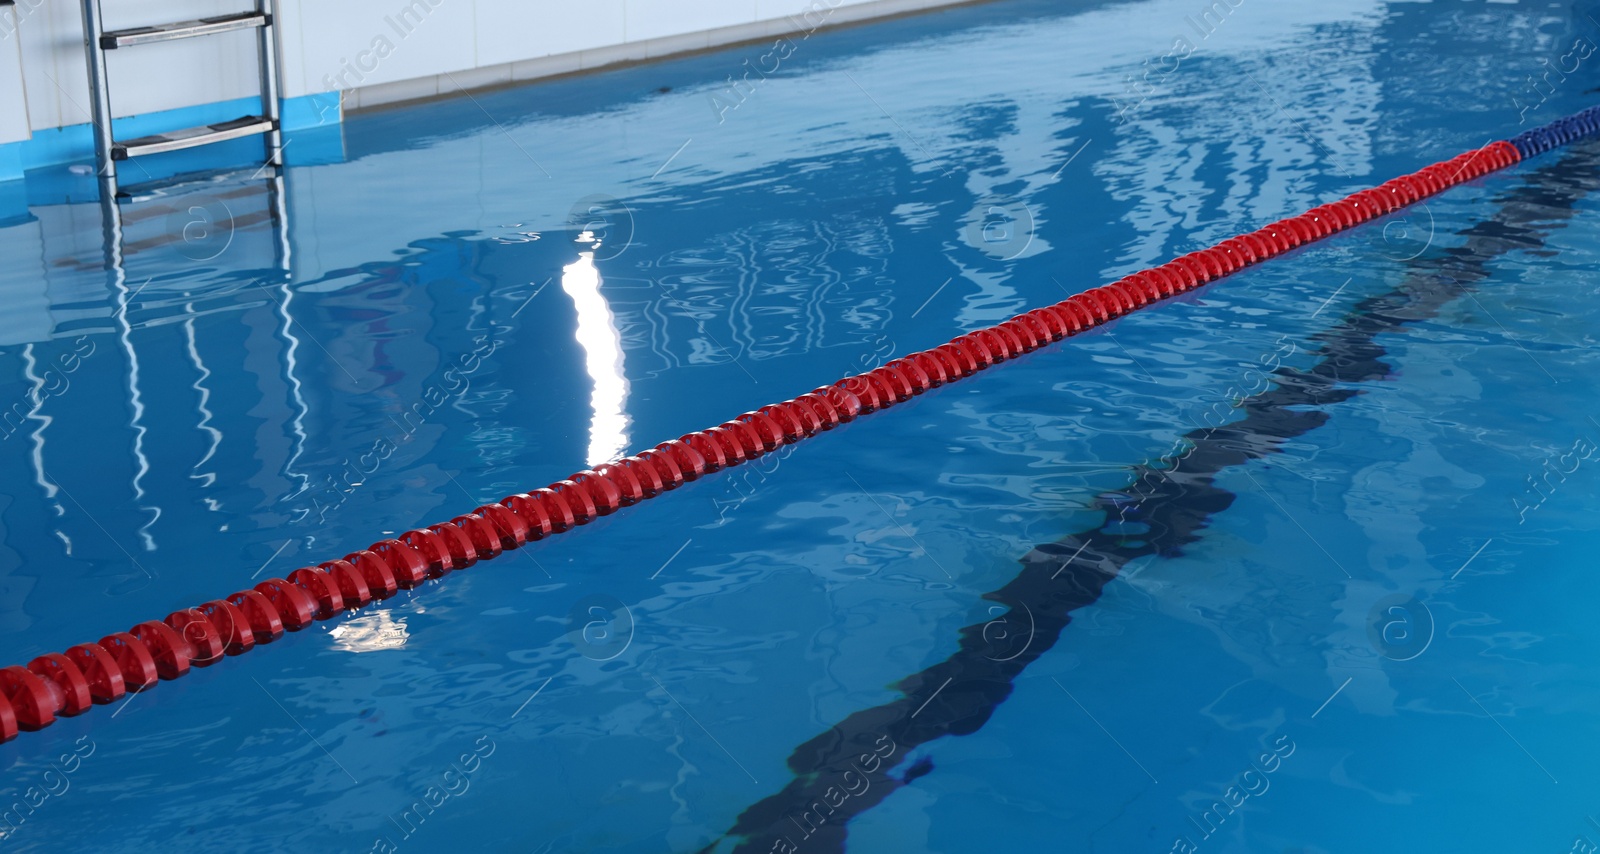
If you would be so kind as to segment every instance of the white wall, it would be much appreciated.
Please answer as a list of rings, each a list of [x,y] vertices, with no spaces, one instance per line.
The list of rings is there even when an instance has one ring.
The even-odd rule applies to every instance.
[[[624,60],[646,58],[798,29],[798,18],[810,8],[830,9],[829,23],[956,3],[964,0],[589,0],[579,3],[544,0],[279,0],[282,95],[290,97],[347,89],[353,106],[410,98],[557,73]],[[27,132],[89,122],[89,96],[79,0],[19,0],[0,42],[0,143],[26,138]],[[257,94],[254,33],[243,32],[118,50],[109,54],[113,110],[118,117],[218,102]],[[243,11],[252,0],[100,0],[107,30]],[[12,67],[21,60],[21,86]]]
[[[108,56],[114,114],[125,116],[228,100],[258,93],[254,33],[238,32],[218,36],[111,51]],[[81,10],[78,0],[19,0],[15,10],[20,19],[13,39],[20,42],[29,127],[38,130],[89,122],[90,102]],[[106,29],[119,29],[215,15],[241,10],[241,0],[164,0],[160,4],[102,0]]]
[[[20,50],[20,40],[16,34],[17,10],[13,7],[0,7],[0,143],[12,142],[28,138],[27,102],[23,83]]]
[[[285,45],[297,38],[303,49],[286,57],[285,88],[289,96],[344,89],[347,109],[418,98],[581,70],[620,62],[642,60],[801,30],[823,21],[827,26],[974,0],[590,0],[585,3],[555,3],[538,0],[344,0],[337,9],[313,7],[312,0],[281,0],[286,4],[300,4],[306,14],[286,17]]]

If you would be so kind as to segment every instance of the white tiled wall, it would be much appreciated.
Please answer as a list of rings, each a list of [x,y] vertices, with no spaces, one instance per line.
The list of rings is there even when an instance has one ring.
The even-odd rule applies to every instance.
[[[27,114],[27,102],[23,85],[19,38],[14,33],[15,17],[14,9],[0,7],[0,144],[26,139],[29,135],[29,126]]]
[[[623,60],[648,58],[791,30],[804,23],[807,10],[832,22],[952,4],[964,0],[590,0],[584,3],[558,3],[547,0],[342,0],[336,5],[309,0],[279,0],[284,4],[286,96],[329,91],[326,76],[338,78],[345,59],[355,60],[381,35],[393,45],[388,57],[344,78],[357,85],[336,88],[370,89],[352,105],[420,97],[484,83],[561,73]],[[402,38],[387,22],[411,7],[428,10],[420,25]],[[459,72],[482,71],[463,77]],[[427,80],[448,73],[447,79]]]
[[[594,0],[581,4],[532,3],[527,0],[477,0],[476,28],[478,41],[474,63],[479,66],[509,63],[561,53],[575,52],[624,43],[628,40],[628,3],[624,0]]]
[[[432,0],[439,4],[428,18],[471,10],[477,39],[451,41],[442,59],[457,70],[445,75],[435,69],[442,57],[423,50],[411,52],[409,40],[422,38],[420,29],[355,87],[344,91],[347,110],[448,93],[465,88],[566,73],[619,62],[647,59],[790,32],[822,22],[831,25],[974,0],[591,0],[586,4],[558,4],[542,0]],[[328,71],[310,66],[325,61],[317,51],[308,50],[298,59],[308,64],[297,79],[312,89],[297,89],[290,83],[290,95],[316,91],[316,79]],[[406,0],[387,0],[399,8]],[[358,28],[370,28],[371,16]],[[311,0],[280,0],[307,4]]]
[[[109,54],[113,107],[117,115],[131,115],[232,99],[258,92],[253,34],[241,32],[115,51]],[[21,17],[15,37],[20,43],[30,127],[40,129],[89,122],[89,94],[80,3],[61,0],[32,0],[35,5]],[[209,16],[240,10],[240,0],[163,0],[158,4],[137,0],[101,0],[107,30]]]
[[[280,70],[285,98],[336,90],[354,90],[351,106],[417,97],[688,50],[794,29],[807,8],[828,9],[829,23],[955,3],[964,0],[584,0],[279,0]],[[0,42],[0,143],[17,137],[16,109],[25,102],[27,125],[34,130],[88,122],[89,98],[79,2],[72,0],[18,0],[29,5],[12,36]],[[110,56],[114,111],[119,117],[249,96],[257,92],[253,33],[240,33],[119,50]],[[101,0],[108,28],[136,26],[238,11],[249,6],[249,0]],[[12,55],[20,52],[22,87],[13,87]]]
[[[756,3],[751,0],[637,0],[628,4],[628,40],[633,41],[668,37],[756,21]]]

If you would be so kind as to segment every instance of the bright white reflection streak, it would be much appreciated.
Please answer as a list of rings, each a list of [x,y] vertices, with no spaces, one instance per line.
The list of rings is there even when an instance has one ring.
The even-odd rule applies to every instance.
[[[594,383],[591,405],[594,411],[587,460],[590,467],[622,457],[628,445],[627,429],[630,421],[624,410],[628,389],[620,337],[609,305],[599,290],[601,279],[593,260],[593,251],[585,251],[574,263],[563,268],[562,287],[575,304],[577,317],[576,339],[585,352],[585,368]]]

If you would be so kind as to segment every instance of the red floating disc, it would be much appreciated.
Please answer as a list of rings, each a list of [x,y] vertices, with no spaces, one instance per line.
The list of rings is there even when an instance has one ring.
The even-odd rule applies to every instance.
[[[304,590],[315,605],[315,618],[319,620],[327,619],[343,611],[344,603],[337,582],[322,569],[314,568],[301,568],[290,573],[286,578],[292,583]]]
[[[434,532],[423,528],[404,532],[398,539],[416,552],[426,564],[426,575],[431,578],[436,578],[456,569],[455,560],[447,544]],[[524,502],[538,509],[526,496],[513,496]]]
[[[121,698],[126,693],[126,685],[122,671],[112,656],[100,644],[84,643],[69,648],[65,654],[79,669],[87,680],[93,703],[106,704]]]
[[[986,335],[999,340],[1004,351],[1004,359],[1010,359],[1018,357],[1024,352],[1022,343],[1012,331],[1001,325],[979,330],[974,334]]]
[[[1092,321],[1091,325],[1096,326],[1108,322],[1112,315],[1110,309],[1101,300],[1099,295],[1091,290],[1080,293],[1068,298],[1066,301],[1089,315]]]
[[[1436,192],[1448,189],[1454,185],[1458,179],[1455,171],[1439,164],[1432,164],[1419,170],[1416,174],[1425,178],[1434,187]]]
[[[1202,273],[1202,281],[1207,283],[1223,276],[1228,272],[1221,264],[1217,258],[1207,249],[1190,253],[1180,257],[1188,260],[1190,264],[1199,268]]]
[[[1336,231],[1334,224],[1326,217],[1311,213],[1306,213],[1295,218],[1311,235],[1313,240],[1325,238]]]
[[[1322,232],[1318,230],[1310,219],[1303,216],[1295,216],[1284,221],[1286,225],[1296,231],[1301,240],[1302,244],[1312,242],[1322,237]]]
[[[997,361],[982,343],[968,335],[962,335],[941,346],[946,352],[955,354],[962,362],[966,375],[970,375],[985,369]]]
[[[617,461],[616,465],[627,472],[639,486],[641,491],[641,499],[655,497],[670,488],[652,461],[643,455],[649,451],[630,457],[625,457]]]
[[[768,431],[758,428],[756,422],[766,417],[757,414],[757,418],[748,422],[742,417],[725,422],[719,426],[739,437],[742,442],[748,459],[756,459],[772,450],[766,443]],[[778,444],[782,444],[781,440],[782,430],[775,424],[771,424],[771,432],[779,436],[780,440]]]
[[[572,508],[560,494],[548,487],[543,487],[528,494],[539,503],[551,522],[553,533],[560,533],[570,529],[578,524],[577,520]],[[455,546],[451,545],[453,554]]]
[[[1396,201],[1393,209],[1397,209],[1413,203],[1420,198],[1419,189],[1413,184],[1400,178],[1394,178],[1380,186],[1380,190],[1393,196]]]
[[[282,618],[276,607],[259,591],[252,589],[237,592],[225,600],[242,613],[254,636],[257,645],[271,642],[281,637],[285,631]]]
[[[1225,242],[1207,250],[1230,275],[1247,266],[1244,254],[1233,246],[1229,245]]]
[[[562,498],[571,511],[575,522],[580,525],[586,524],[599,516],[600,512],[596,506],[595,500],[584,486],[570,479],[559,481],[548,487],[553,493]],[[480,553],[479,558],[486,557]]]
[[[1149,291],[1141,283],[1134,282],[1127,277],[1104,286],[1118,293],[1127,311],[1131,311],[1149,304],[1159,297]]]
[[[1092,328],[1096,325],[1096,318],[1084,301],[1069,298],[1055,304],[1054,308],[1061,316],[1070,320],[1072,325],[1072,334],[1077,334]]]
[[[1199,269],[1183,258],[1176,258],[1161,267],[1167,271],[1168,278],[1174,283],[1174,295],[1197,287],[1203,283],[1203,278]]]
[[[1153,302],[1173,296],[1181,290],[1181,283],[1170,271],[1162,266],[1157,266],[1132,274],[1127,278],[1141,286]]]
[[[505,506],[498,504],[488,504],[477,508],[474,512],[485,520],[498,538],[502,551],[513,550],[522,546],[528,541],[528,526],[515,514]]]
[[[38,731],[54,722],[56,713],[61,707],[59,692],[37,674],[20,666],[8,666],[0,670],[0,697],[4,697],[15,715],[18,727],[25,731]]]
[[[677,454],[670,450],[662,450],[658,448],[643,451],[638,455],[641,460],[649,463],[660,477],[664,488],[670,490],[682,485],[686,481],[682,470],[679,466]]]
[[[679,441],[695,453],[703,463],[703,472],[714,472],[732,464],[728,459],[722,443],[715,437],[703,431],[684,435]]]
[[[172,613],[162,621],[179,634],[190,649],[191,665],[202,667],[208,666],[224,658],[225,644],[217,629],[205,615],[197,609],[186,609]]]
[[[623,493],[616,483],[592,470],[585,470],[569,476],[568,481],[580,485],[591,498],[599,516],[610,515],[623,505]]]
[[[467,536],[467,532],[447,522],[428,526],[423,530],[433,535],[439,547],[450,556],[450,564],[455,569],[466,569],[478,562],[478,552],[477,545],[472,545],[472,537]]]
[[[1388,194],[1376,189],[1368,189],[1355,194],[1362,204],[1370,206],[1377,217],[1391,212],[1397,206],[1398,200]]]
[[[881,382],[877,382],[867,379],[866,374],[857,374],[837,382],[837,386],[849,393],[861,403],[861,413],[874,413],[880,409],[893,405],[890,395]]]
[[[321,563],[320,567],[337,583],[345,608],[356,609],[363,607],[373,601],[373,595],[360,571],[346,560],[337,560]]]
[[[1284,251],[1288,251],[1301,245],[1305,242],[1301,232],[1286,221],[1278,221],[1269,226]]]
[[[1330,235],[1346,228],[1348,224],[1343,215],[1327,205],[1320,205],[1310,210],[1307,214],[1316,218],[1318,222],[1323,224],[1327,234]]]
[[[744,427],[736,422],[725,422],[702,432],[719,444],[728,466],[734,466],[760,455],[752,448],[759,449],[759,441],[753,436],[748,434]]]
[[[759,411],[771,418],[783,430],[787,442],[792,442],[815,435],[822,430],[820,418],[814,413],[810,405],[792,399],[762,407]]]
[[[930,378],[934,376],[934,372],[930,365],[936,364],[943,377],[942,383],[952,382],[967,375],[967,370],[958,353],[947,346],[942,346],[923,351],[919,355],[925,371],[929,373]]]
[[[1329,223],[1331,227],[1331,233],[1336,233],[1346,229],[1355,224],[1350,212],[1332,202],[1314,207],[1311,212]]]
[[[816,431],[807,429],[811,419],[808,412],[806,417],[802,417],[800,410],[791,400],[764,406],[754,412],[768,420],[778,433],[779,439],[775,446],[788,444],[809,436]]]
[[[553,530],[553,525],[540,503],[527,494],[520,493],[504,497],[500,503],[516,515],[527,530],[526,541],[536,541],[548,536]],[[438,547],[448,554],[442,543],[437,543]]]
[[[248,619],[238,607],[224,600],[214,600],[201,605],[197,609],[212,625],[222,642],[224,655],[238,655],[251,649],[256,645],[254,632]],[[297,573],[311,571],[320,572],[320,570],[297,570]]]
[[[836,390],[841,397],[838,401],[831,395],[826,399],[832,402],[841,414],[845,413],[845,408],[840,404],[840,400],[854,400],[854,414],[850,417],[846,417],[845,421],[850,421],[860,414],[874,413],[882,403],[878,398],[878,393],[870,383],[858,376],[849,376],[831,385],[824,385],[824,389]],[[820,388],[817,393],[823,393]]]
[[[0,745],[15,738],[20,730],[19,723],[15,712],[6,698],[0,694]]]
[[[885,364],[884,369],[894,371],[909,384],[914,394],[921,394],[942,384],[919,363],[915,357],[918,353],[892,360]]]
[[[885,364],[873,369],[864,375],[877,384],[887,395],[891,405],[910,400],[918,393],[914,385],[902,371]]]
[[[604,463],[593,468],[594,472],[611,483],[619,494],[621,506],[632,506],[645,498],[645,488],[631,469],[621,464],[622,459],[612,462]]]
[[[1240,259],[1239,268],[1256,263],[1260,258],[1254,247],[1248,243],[1240,236],[1236,236],[1221,242],[1218,247],[1235,255]]]
[[[1015,355],[1010,349],[1006,341],[987,328],[975,330],[964,337],[981,348],[980,352],[986,354],[989,365],[1001,363]]]
[[[1082,329],[1082,323],[1077,313],[1060,304],[1052,304],[1034,310],[1047,318],[1052,327],[1055,339],[1060,340],[1074,335]]]
[[[1145,305],[1159,301],[1169,295],[1173,288],[1166,280],[1164,275],[1159,276],[1154,269],[1148,269],[1128,275],[1121,280],[1125,290],[1137,290],[1140,304]]]
[[[1138,304],[1130,294],[1118,288],[1103,285],[1092,289],[1085,293],[1095,295],[1107,308],[1109,317],[1114,318],[1119,317],[1135,309]]]
[[[909,357],[900,357],[886,362],[879,370],[898,378],[910,392],[911,396],[919,395],[936,386],[932,377]]]
[[[944,344],[923,352],[929,359],[935,361],[941,366],[946,377],[946,382],[951,382],[969,375],[973,372],[975,364],[970,363],[965,359],[959,347],[949,344]]]
[[[796,398],[797,402],[808,406],[812,412],[820,422],[822,430],[831,430],[844,420],[841,415],[826,395],[816,392],[809,392]]]
[[[944,385],[954,378],[941,360],[928,351],[920,351],[908,355],[900,360],[905,366],[914,366],[927,381],[927,388],[934,388]]]
[[[852,392],[847,389],[835,385],[819,387],[813,393],[827,400],[839,417],[840,422],[850,422],[863,411],[863,406],[859,398]]]
[[[969,375],[985,369],[1000,360],[989,351],[986,345],[970,334],[957,337],[942,347],[946,348],[947,353],[953,353],[962,359]]]
[[[757,449],[762,453],[771,452],[788,441],[786,435],[787,431],[783,425],[774,420],[772,416],[762,410],[740,414],[736,420],[747,427],[756,438]]]
[[[450,523],[466,534],[477,554],[478,560],[492,559],[503,552],[500,537],[489,521],[477,513],[472,513],[453,518]]]
[[[419,585],[429,577],[429,564],[422,554],[398,539],[386,539],[369,546],[368,550],[376,554],[387,563],[400,589],[412,589]]]
[[[169,626],[159,621],[148,621],[131,628],[130,633],[143,642],[155,661],[158,673],[161,679],[170,681],[186,675],[189,671],[194,651],[183,638]]]
[[[360,574],[375,600],[385,600],[395,595],[399,586],[388,563],[375,553],[369,550],[360,550],[349,555],[345,558]],[[261,636],[258,630],[258,642]]]
[[[1275,249],[1258,234],[1253,232],[1240,235],[1237,239],[1250,250],[1256,262],[1268,259],[1280,251]]]
[[[1293,245],[1290,237],[1286,232],[1269,227],[1252,232],[1253,237],[1264,249],[1267,257],[1272,257],[1289,250]]]
[[[1063,335],[1053,318],[1041,309],[1033,309],[1016,316],[1014,320],[1032,330],[1041,347],[1060,339]]]
[[[907,377],[901,372],[891,367],[885,365],[868,372],[865,376],[879,383],[887,389],[891,400],[896,403],[911,399],[917,392]]]
[[[1037,328],[1042,326],[1047,332],[1046,340],[1050,342],[1058,341],[1070,334],[1070,326],[1060,314],[1056,312],[1053,306],[1047,306],[1034,309],[1028,312],[1027,316],[1031,317]]]
[[[52,653],[36,657],[26,668],[46,681],[53,689],[52,693],[59,696],[58,711],[63,716],[75,716],[84,712],[94,704],[89,683],[84,674],[76,664],[62,654]]]
[[[284,579],[274,578],[257,584],[254,589],[265,597],[277,611],[285,630],[297,631],[311,624],[315,618],[316,605],[309,595],[299,587]]]
[[[153,657],[143,642],[127,632],[117,632],[103,638],[99,643],[120,669],[126,690],[137,692],[153,687],[159,680],[159,674]]]
[[[1042,338],[1027,324],[1014,317],[996,325],[995,329],[1008,335],[1016,342],[1018,354],[1030,352],[1039,348],[1047,338]]]

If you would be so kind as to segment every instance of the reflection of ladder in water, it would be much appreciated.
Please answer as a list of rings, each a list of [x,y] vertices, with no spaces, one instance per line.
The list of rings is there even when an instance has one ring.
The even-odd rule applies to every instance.
[[[130,316],[141,293],[147,302],[173,298],[158,285],[147,291],[156,276],[136,277],[130,284],[126,256],[147,252],[179,253],[194,262],[226,267],[238,264],[240,249],[233,239],[236,231],[265,223],[269,225],[271,267],[247,259],[242,266],[263,269],[264,275],[240,288],[258,289],[274,303],[281,322],[278,333],[284,342],[284,376],[294,412],[290,425],[294,434],[293,447],[284,464],[284,475],[304,488],[310,478],[294,469],[305,449],[308,408],[297,373],[296,355],[300,341],[294,334],[291,301],[292,258],[287,216],[286,179],[280,170],[271,170],[264,182],[259,180],[263,170],[244,172],[178,179],[142,185],[132,194],[101,193],[104,264],[110,287],[114,326],[128,365],[127,385],[137,471],[131,485],[138,510],[147,516],[137,533],[147,549],[156,548],[153,531],[162,509],[148,497],[143,481],[150,468],[143,444],[148,431],[142,422],[140,359],[132,337],[140,326]],[[216,454],[223,434],[208,425],[213,416],[203,403],[211,391],[200,384],[212,373],[201,360],[197,340],[195,303],[186,302],[183,315],[188,351],[198,373],[195,388],[202,396],[200,429],[213,437],[202,464]],[[183,223],[205,225],[205,236],[198,240]],[[227,251],[235,254],[226,260],[219,258]]]
[[[268,165],[281,165],[281,147],[276,44],[274,34],[275,0],[255,0],[252,11],[161,25],[106,32],[102,25],[101,0],[82,0],[97,159],[97,173],[101,176],[102,192],[114,197],[117,192],[117,162],[142,155],[172,151],[259,134],[264,135]],[[120,141],[115,140],[112,133],[113,117],[107,73],[107,51],[166,41],[211,35],[245,29],[257,30],[261,112],[223,122]]]

